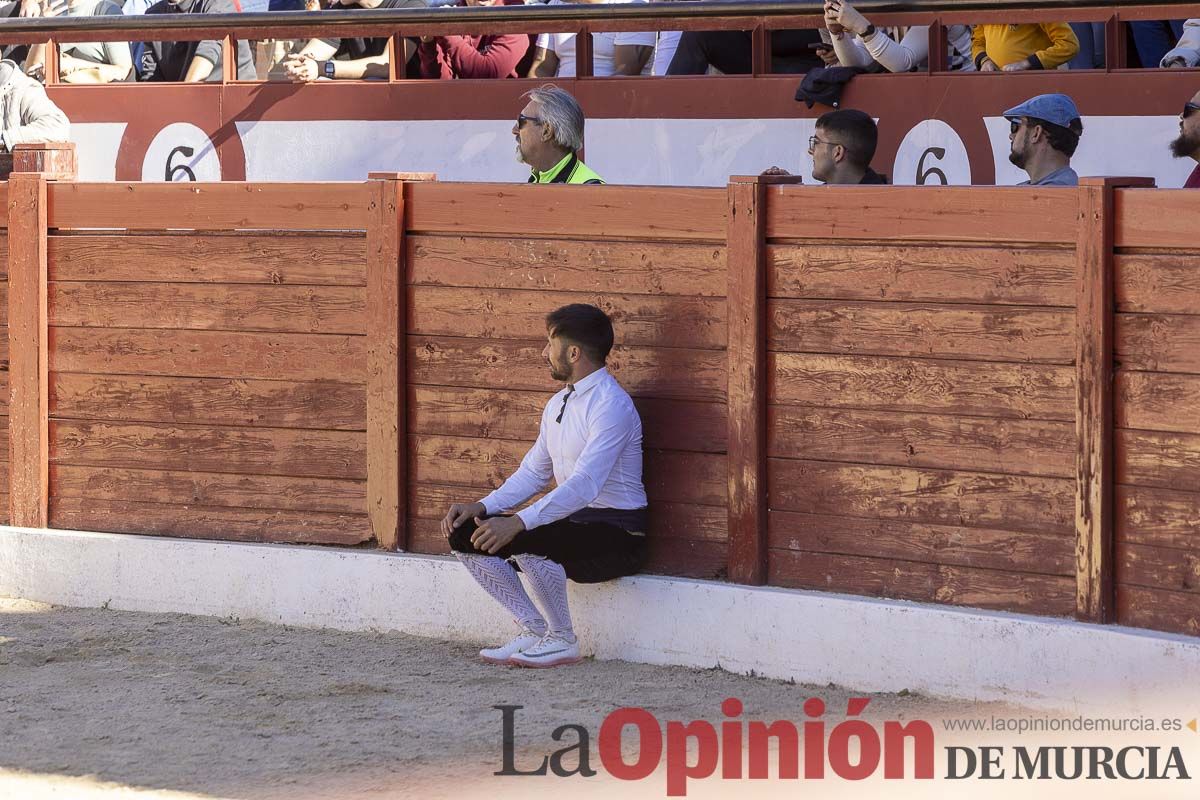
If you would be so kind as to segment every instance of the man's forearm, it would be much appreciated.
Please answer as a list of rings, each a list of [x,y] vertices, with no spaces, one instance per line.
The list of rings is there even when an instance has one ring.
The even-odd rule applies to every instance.
[[[193,57],[184,78],[184,82],[202,82],[207,80],[216,67],[216,64],[203,56],[197,55]]]

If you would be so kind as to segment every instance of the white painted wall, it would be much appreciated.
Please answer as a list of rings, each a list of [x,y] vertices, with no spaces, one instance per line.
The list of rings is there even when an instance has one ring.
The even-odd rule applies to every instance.
[[[1070,712],[1139,713],[1180,712],[1181,693],[1200,675],[1200,639],[1109,626],[838,595],[639,575],[608,584],[572,587],[572,603],[584,648],[601,658],[724,669],[822,685],[830,682],[867,691],[909,691],[964,699],[999,700]],[[0,528],[0,596],[74,606],[241,617],[291,625],[393,631],[452,640],[495,642],[508,635],[512,624],[452,558],[298,546],[244,544],[93,533]]]

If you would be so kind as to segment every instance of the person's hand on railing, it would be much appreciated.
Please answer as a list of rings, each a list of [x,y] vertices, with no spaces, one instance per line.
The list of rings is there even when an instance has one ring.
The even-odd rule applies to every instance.
[[[985,56],[980,62],[979,69],[982,72],[989,72],[998,71],[1001,69],[991,59]]]
[[[772,166],[760,173],[763,176],[792,176],[792,173],[778,166]]]
[[[286,78],[292,82],[312,82],[317,80],[319,76],[318,62],[313,56],[303,53],[294,53],[286,56],[282,62]]]
[[[1182,58],[1177,57],[1162,61],[1162,67],[1169,69],[1187,68],[1187,62]]]
[[[1012,72],[1030,70],[1032,66],[1027,59],[1023,59],[1023,60],[1007,64],[1002,69],[1003,72]]]

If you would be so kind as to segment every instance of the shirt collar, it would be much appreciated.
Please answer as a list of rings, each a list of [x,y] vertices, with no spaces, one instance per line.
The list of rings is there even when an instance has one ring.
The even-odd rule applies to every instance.
[[[569,162],[575,158],[575,154],[571,151],[561,160],[547,171],[541,172],[535,170],[531,170],[532,173],[530,183],[549,183],[556,182],[555,179],[559,177]],[[563,175],[563,181],[559,181],[564,183],[568,176]]]
[[[580,394],[592,388],[597,385],[609,375],[608,371],[606,367],[602,367],[574,384],[569,384],[568,389],[573,385],[575,393]]]

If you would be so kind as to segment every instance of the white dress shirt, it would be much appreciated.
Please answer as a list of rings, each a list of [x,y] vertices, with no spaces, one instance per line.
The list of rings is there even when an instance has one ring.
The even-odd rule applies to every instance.
[[[517,515],[528,530],[562,519],[586,508],[640,509],[648,505],[642,481],[642,431],[640,418],[629,395],[604,367],[553,395],[542,415],[538,438],[514,474],[481,501],[489,515],[513,509],[549,485],[552,476],[557,487]]]
[[[608,77],[614,75],[615,61],[615,45],[629,45],[654,47],[658,35],[654,32],[596,32],[592,34],[593,54],[593,76],[598,77]],[[557,77],[574,77],[576,73],[576,33],[544,33],[537,37],[535,46],[555,53],[558,59]],[[650,75],[655,59],[649,58],[641,74]],[[647,0],[600,0],[604,3],[644,2]],[[550,5],[564,5],[560,0],[551,0]]]

